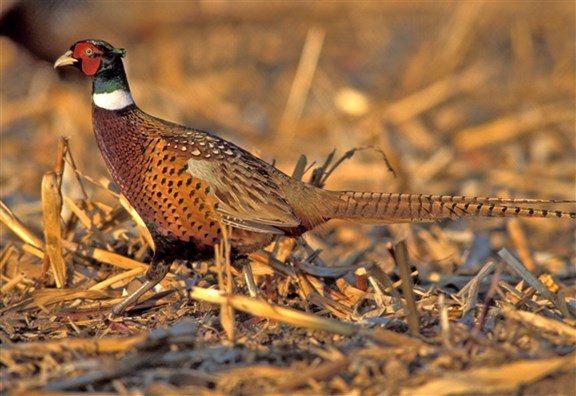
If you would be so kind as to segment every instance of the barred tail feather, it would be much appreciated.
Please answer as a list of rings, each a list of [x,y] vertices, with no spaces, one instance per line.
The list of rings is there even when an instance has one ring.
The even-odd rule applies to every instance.
[[[337,204],[328,208],[327,217],[375,223],[416,222],[428,222],[443,219],[456,219],[473,216],[480,217],[500,217],[569,218],[576,219],[576,212],[547,209],[537,209],[517,205],[533,204],[547,205],[561,203],[576,203],[576,201],[558,200],[523,199],[511,199],[484,197],[390,193],[335,192],[340,199]]]

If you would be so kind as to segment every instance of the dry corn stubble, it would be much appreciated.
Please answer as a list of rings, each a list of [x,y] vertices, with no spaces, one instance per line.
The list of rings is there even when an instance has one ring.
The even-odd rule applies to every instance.
[[[381,231],[335,224],[293,246],[282,242],[256,255],[252,267],[259,298],[248,298],[244,279],[231,268],[220,285],[216,265],[196,264],[194,281],[189,270],[177,264],[163,286],[180,291],[153,302],[163,309],[142,309],[141,315],[118,322],[103,321],[102,314],[129,279],[144,268],[148,258],[146,237],[121,207],[118,198],[98,184],[84,182],[88,195],[78,194],[65,177],[61,195],[65,211],[60,249],[69,272],[68,289],[52,289],[52,270],[40,284],[44,246],[39,195],[41,176],[53,167],[57,137],[68,134],[78,163],[75,169],[98,180],[106,174],[87,136],[90,129],[84,86],[62,84],[11,42],[3,41],[2,70],[7,91],[2,110],[2,200],[9,204],[1,210],[3,225],[0,262],[2,281],[2,389],[11,391],[41,389],[120,391],[135,388],[185,393],[224,392],[380,393],[384,388],[391,393],[492,391],[530,394],[531,385],[555,373],[547,391],[562,393],[573,350],[573,226],[568,222],[472,223],[426,227],[393,226]],[[377,152],[362,151],[336,169],[328,181],[330,188],[400,191],[456,192],[479,196],[499,188],[513,196],[574,199],[574,91],[573,5],[556,3],[545,9],[504,4],[421,4],[416,12],[407,5],[332,4],[307,9],[294,5],[271,4],[266,12],[249,5],[228,11],[215,5],[188,5],[188,9],[153,8],[142,14],[137,5],[125,4],[125,14],[140,15],[113,26],[136,60],[153,51],[157,62],[130,65],[135,93],[143,107],[192,126],[198,119],[213,130],[232,133],[249,148],[257,148],[288,171],[303,152],[310,158],[322,158],[335,146],[340,154],[352,147],[381,146],[397,175],[394,180]],[[406,335],[408,319],[402,283],[383,242],[406,238],[421,339]],[[351,86],[368,104],[357,116],[330,99]],[[507,258],[498,279],[484,252],[484,242],[496,263],[501,246],[519,252],[520,264]],[[559,289],[551,289],[529,273],[551,275]],[[204,23],[192,27],[184,22],[203,7]],[[485,315],[473,340],[470,333],[481,311]],[[32,204],[11,198],[26,193],[36,198]],[[290,140],[277,133],[280,124],[289,126]],[[93,16],[118,13],[112,8],[100,7]],[[353,272],[360,265],[367,271],[356,280]],[[534,375],[517,378],[518,370],[528,370]],[[490,284],[495,288],[491,299],[485,298]],[[320,26],[322,37],[308,26]],[[186,291],[192,281],[200,287]],[[248,381],[246,372],[259,374]],[[66,37],[65,44],[82,37]],[[183,29],[175,36],[174,23]]]

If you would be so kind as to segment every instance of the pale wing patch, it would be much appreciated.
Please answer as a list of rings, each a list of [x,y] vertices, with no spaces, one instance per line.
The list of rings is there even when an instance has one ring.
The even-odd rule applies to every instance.
[[[215,160],[208,160],[192,158],[188,160],[188,167],[187,171],[195,177],[209,182],[211,192],[218,200],[217,212],[223,217],[223,222],[236,227],[252,231],[280,234],[284,233],[279,228],[291,228],[301,226],[301,221],[294,213],[290,205],[285,201],[277,187],[271,184],[270,175],[266,175],[266,169],[261,169],[262,164],[251,158],[235,158],[219,158]],[[260,171],[254,170],[259,167]]]

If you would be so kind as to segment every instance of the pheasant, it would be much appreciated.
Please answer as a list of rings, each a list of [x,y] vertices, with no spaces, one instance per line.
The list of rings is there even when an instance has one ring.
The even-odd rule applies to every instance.
[[[112,315],[119,315],[165,277],[173,260],[178,258],[200,260],[213,258],[215,245],[223,238],[221,229],[223,225],[231,226],[230,247],[235,258],[265,247],[278,235],[296,237],[331,219],[346,219],[380,224],[402,222],[428,222],[446,218],[455,219],[468,216],[576,218],[576,213],[514,206],[520,204],[548,204],[565,201],[368,192],[330,191],[314,187],[293,178],[241,148],[210,133],[182,126],[149,115],[138,108],[132,97],[122,60],[127,52],[100,40],[83,40],[76,43],[54,63],[54,67],[73,65],[92,78],[92,108],[93,128],[100,151],[115,182],[147,226],[154,241],[154,252],[142,286],[112,308]]]

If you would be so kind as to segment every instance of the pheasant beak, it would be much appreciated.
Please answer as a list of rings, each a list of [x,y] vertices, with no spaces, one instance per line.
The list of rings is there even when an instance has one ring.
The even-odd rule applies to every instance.
[[[56,60],[54,64],[54,68],[55,68],[63,66],[71,65],[79,61],[73,57],[72,56],[72,52],[73,51],[69,50],[61,56]]]

